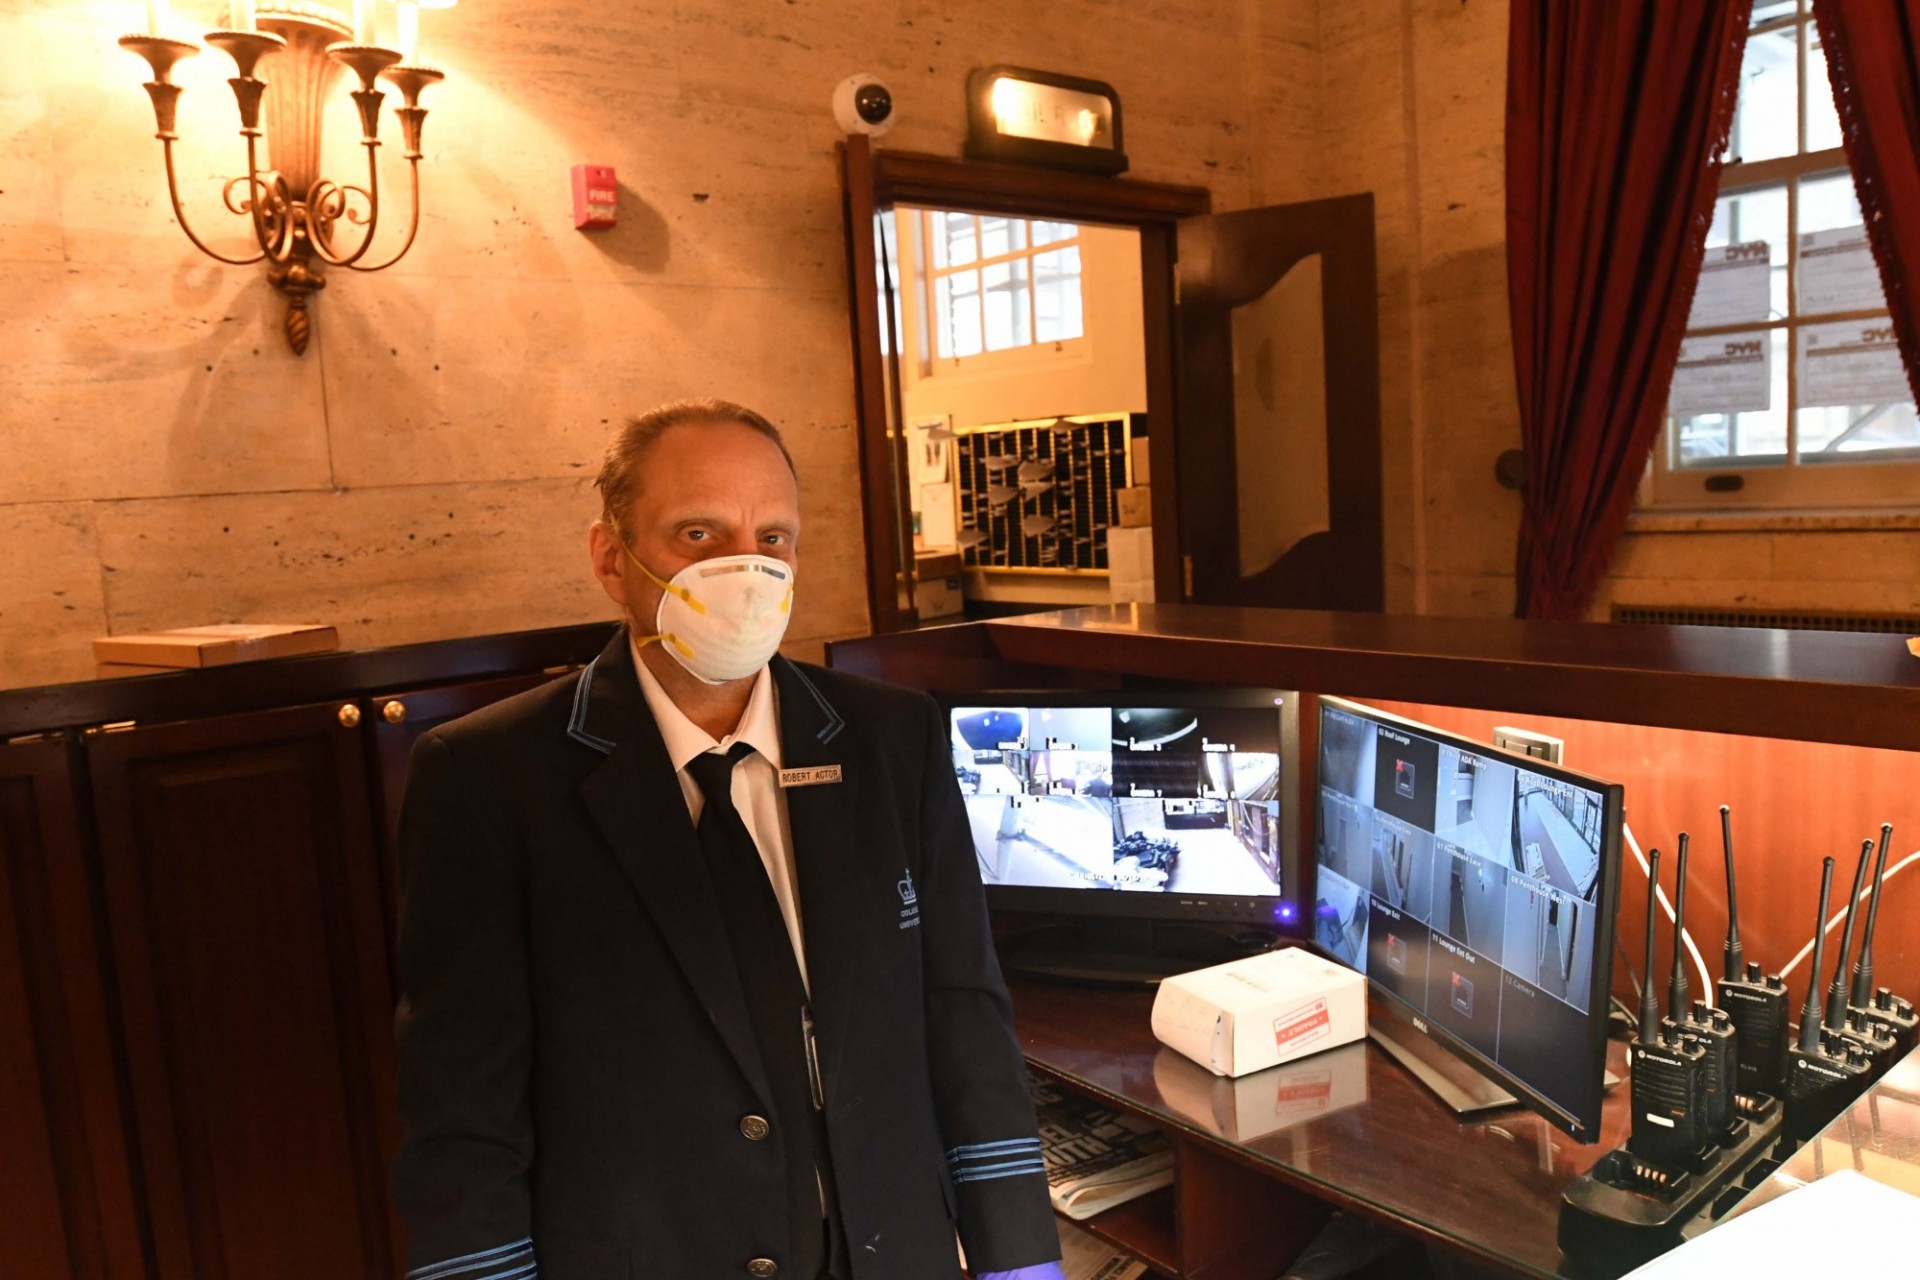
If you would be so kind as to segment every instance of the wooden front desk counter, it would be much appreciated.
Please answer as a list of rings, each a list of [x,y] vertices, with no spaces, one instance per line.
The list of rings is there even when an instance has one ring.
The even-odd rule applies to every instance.
[[[1031,1070],[1162,1125],[1176,1145],[1176,1184],[1079,1224],[1144,1259],[1165,1276],[1215,1280],[1273,1280],[1337,1207],[1380,1220],[1404,1234],[1439,1245],[1497,1273],[1534,1277],[1562,1275],[1556,1233],[1560,1190],[1626,1137],[1628,1118],[1624,1087],[1608,1093],[1598,1144],[1581,1145],[1517,1106],[1462,1119],[1380,1049],[1363,1041],[1235,1080],[1220,1078],[1156,1041],[1150,1029],[1151,991],[1083,988],[1015,979],[1011,984],[1017,1032]]]

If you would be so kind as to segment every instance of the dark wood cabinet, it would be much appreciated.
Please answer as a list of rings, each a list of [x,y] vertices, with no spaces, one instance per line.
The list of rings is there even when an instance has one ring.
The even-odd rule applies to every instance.
[[[354,703],[328,703],[92,733],[86,743],[134,1119],[158,1280],[337,1280],[398,1274],[399,1244],[384,1177],[395,1144],[392,994],[368,774],[368,744]]]
[[[451,685],[382,694],[366,699],[363,710],[371,727],[375,804],[381,840],[380,856],[383,903],[391,952],[398,916],[398,835],[400,811],[408,775],[412,748],[419,737],[432,729],[509,696],[533,688],[554,678],[557,672],[540,672]]]
[[[66,738],[53,735],[0,745],[0,1274],[22,1280],[136,1280],[145,1270],[123,1135],[91,889],[82,850]]]
[[[589,625],[0,693],[0,1280],[389,1280],[402,1274],[403,1243],[387,1190],[397,1137],[392,1039],[394,839],[412,744],[426,730],[588,662],[608,641],[609,624]]]

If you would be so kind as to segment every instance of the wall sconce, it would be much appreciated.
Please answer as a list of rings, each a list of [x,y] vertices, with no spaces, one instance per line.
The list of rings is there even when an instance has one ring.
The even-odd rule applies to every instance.
[[[182,90],[170,80],[175,63],[200,51],[200,45],[167,36],[168,0],[148,0],[149,33],[120,38],[119,44],[147,59],[154,77],[144,85],[152,101],[174,215],[190,241],[206,255],[234,266],[266,261],[271,282],[287,299],[284,332],[295,354],[304,353],[310,337],[309,296],[324,287],[326,266],[369,272],[390,268],[410,251],[419,227],[421,136],[427,111],[418,103],[423,90],[444,78],[442,73],[416,64],[419,7],[448,8],[455,0],[397,0],[399,50],[376,45],[372,0],[354,0],[351,16],[329,4],[291,0],[233,0],[228,29],[210,31],[203,39],[232,58],[238,74],[229,80],[237,101],[248,171],[226,183],[223,202],[231,213],[249,219],[259,251],[249,258],[230,258],[211,249],[189,224],[182,206],[175,168],[176,108]],[[399,109],[412,198],[406,237],[392,256],[371,265],[364,262],[380,227],[383,213],[377,161],[380,108],[385,95],[375,85],[382,78],[401,92],[404,104]],[[336,182],[320,175],[325,100],[346,69],[357,75],[361,86],[350,94],[358,107],[368,167],[365,186]],[[256,68],[270,56],[279,75],[272,94]],[[357,240],[344,248],[335,238],[344,223],[363,229]],[[263,166],[259,143],[265,136],[268,152]]]

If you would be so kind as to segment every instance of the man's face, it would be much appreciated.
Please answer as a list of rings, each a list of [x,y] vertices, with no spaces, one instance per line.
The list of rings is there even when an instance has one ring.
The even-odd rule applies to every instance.
[[[669,429],[657,439],[640,463],[641,482],[631,510],[622,516],[618,534],[604,523],[595,523],[590,539],[595,571],[604,588],[644,632],[652,630],[662,592],[622,554],[617,538],[623,534],[634,556],[662,580],[668,580],[691,563],[718,557],[748,554],[766,555],[795,566],[800,507],[797,486],[778,445],[750,427],[730,423],[685,425]]]

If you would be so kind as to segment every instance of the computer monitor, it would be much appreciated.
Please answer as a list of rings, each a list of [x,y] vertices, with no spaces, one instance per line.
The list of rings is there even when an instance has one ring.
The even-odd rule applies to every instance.
[[[1623,816],[1623,787],[1339,699],[1321,697],[1318,717],[1314,937],[1319,948],[1366,974],[1372,987],[1421,1031],[1452,1050],[1560,1128],[1587,1142],[1597,1138],[1603,1089],[1609,988]]]
[[[1300,827],[1296,697],[1278,689],[1157,693],[1001,692],[944,695],[953,761],[989,903],[995,910],[1244,923],[1282,930],[1303,922],[1298,893]]]

